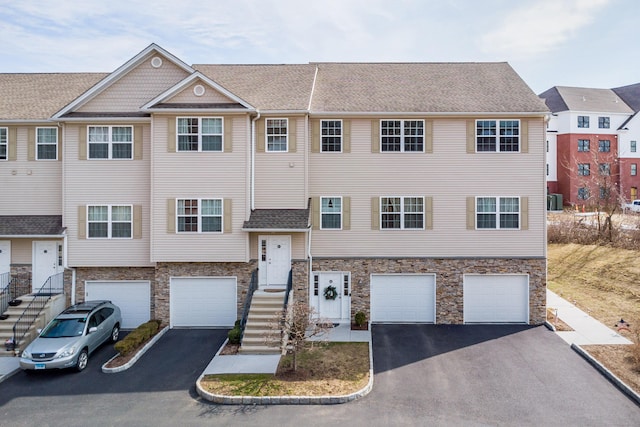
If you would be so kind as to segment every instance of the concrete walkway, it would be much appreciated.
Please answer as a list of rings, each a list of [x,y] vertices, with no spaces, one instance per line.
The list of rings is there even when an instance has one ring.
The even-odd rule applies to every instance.
[[[609,344],[632,344],[632,342],[592,317],[568,301],[562,298],[550,290],[547,290],[547,308],[554,310],[557,309],[557,316],[563,321],[575,330],[573,331],[560,331],[556,332],[567,344],[588,345],[598,344],[602,345]]]
[[[19,357],[0,357],[0,382],[1,382],[8,378],[15,373],[20,369],[19,364]]]
[[[281,355],[244,355],[240,354],[234,355],[218,355],[222,347],[204,370],[203,375],[213,374],[264,373],[275,374],[280,360]],[[332,342],[371,342],[371,336],[370,330],[362,331],[352,331],[349,324],[341,324],[328,330],[328,336],[320,336],[311,338],[310,340],[324,340]]]

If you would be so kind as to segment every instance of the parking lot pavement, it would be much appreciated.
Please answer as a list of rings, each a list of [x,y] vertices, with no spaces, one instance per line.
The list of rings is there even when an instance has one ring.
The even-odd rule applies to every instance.
[[[340,424],[370,427],[398,425],[529,426],[552,425],[579,426],[638,426],[640,408],[623,395],[553,333],[542,327],[512,326],[372,325],[375,379],[373,391],[360,400],[340,405],[223,406],[200,400],[194,392],[195,381],[226,336],[226,331],[170,330],[132,369],[116,374],[100,373],[101,360],[106,361],[112,348],[104,347],[83,373],[45,373],[41,375],[17,374],[0,385],[0,404],[3,420],[11,420],[11,426],[53,425],[86,426],[89,419],[92,426],[130,425],[143,426],[201,426],[218,425],[251,426],[267,421],[272,426],[334,426]]]

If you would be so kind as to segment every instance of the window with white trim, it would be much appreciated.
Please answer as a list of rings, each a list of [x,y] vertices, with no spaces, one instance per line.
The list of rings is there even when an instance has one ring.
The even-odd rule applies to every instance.
[[[132,211],[133,209],[131,205],[87,205],[87,234],[88,238],[127,239],[132,238],[132,230],[133,226]]]
[[[57,160],[58,142],[58,129],[54,127],[38,127],[36,130],[36,160]]]
[[[222,232],[223,220],[223,199],[177,199],[176,208],[177,232]]]
[[[380,120],[381,152],[424,152],[424,120]]]
[[[519,152],[520,148],[520,120],[476,120],[476,152]]]
[[[633,140],[631,141],[630,142],[630,151],[634,153],[637,151],[637,141]]]
[[[342,197],[321,197],[321,229],[342,229]]]
[[[288,119],[284,119],[266,119],[265,123],[266,129],[266,152],[288,152]]]
[[[637,174],[637,164],[632,162],[630,172],[631,176],[636,176]]]
[[[6,127],[0,127],[0,160],[7,160],[8,158],[8,128]]]
[[[520,225],[520,197],[476,197],[476,229],[519,229]]]
[[[380,200],[381,229],[424,229],[424,217],[425,213],[424,206],[424,197],[381,197]]]
[[[342,120],[321,120],[321,152],[342,152]]]
[[[133,126],[88,126],[88,159],[133,159]]]
[[[581,176],[589,176],[590,174],[590,164],[588,163],[580,163],[582,164],[578,164],[578,175]]]
[[[191,151],[202,152],[204,151],[223,152],[223,119],[219,117],[179,117],[177,120],[177,151]]]

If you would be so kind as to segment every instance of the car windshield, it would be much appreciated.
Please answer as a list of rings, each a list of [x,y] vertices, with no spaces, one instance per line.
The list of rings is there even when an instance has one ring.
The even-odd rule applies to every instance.
[[[86,318],[57,319],[59,318],[53,320],[41,334],[40,337],[47,338],[75,337],[82,335],[85,326]]]

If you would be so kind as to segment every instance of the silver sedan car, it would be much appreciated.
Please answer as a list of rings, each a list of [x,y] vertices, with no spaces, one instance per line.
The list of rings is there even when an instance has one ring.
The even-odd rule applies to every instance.
[[[39,335],[22,353],[20,359],[21,368],[27,370],[36,370],[74,368],[78,371],[82,371],[87,365],[89,355],[106,341],[117,342],[122,321],[120,309],[109,301],[88,301],[69,307],[51,321]]]

